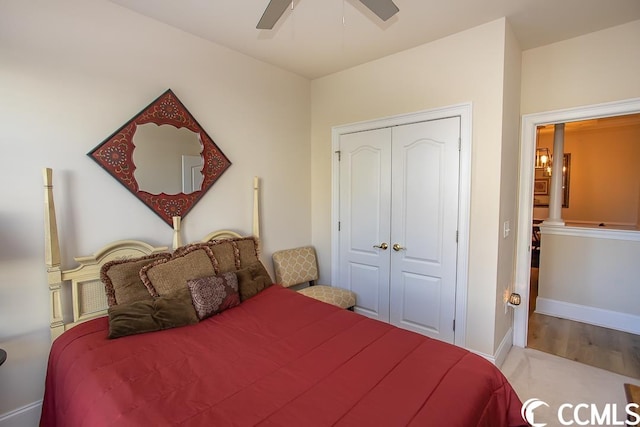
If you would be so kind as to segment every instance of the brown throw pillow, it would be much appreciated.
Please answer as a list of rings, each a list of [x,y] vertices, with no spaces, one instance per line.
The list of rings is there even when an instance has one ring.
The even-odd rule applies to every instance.
[[[259,260],[245,268],[236,271],[240,296],[240,300],[244,301],[252,297],[273,284],[272,280],[264,266]]]
[[[216,270],[218,274],[234,271],[238,268],[237,264],[235,247],[231,240],[222,240],[213,242],[205,243],[212,251],[216,260]]]
[[[206,247],[193,247],[188,250],[183,251],[179,254],[174,256],[169,260],[164,259],[156,261],[144,267],[140,270],[140,277],[151,295],[155,297],[168,294],[179,289],[186,288],[188,280],[215,275],[215,272],[212,260],[213,256],[210,249]]]
[[[132,302],[127,304],[119,304],[108,308],[109,326],[109,338],[116,338],[136,334],[155,331],[198,323],[198,318],[191,301],[189,290],[185,287],[170,294],[149,300]]]
[[[214,267],[217,274],[233,271],[246,267],[258,261],[259,261],[258,243],[258,239],[252,236],[244,237],[224,239],[205,242],[192,243],[176,249],[174,256],[182,255],[186,251],[193,250],[194,247],[200,248],[207,247],[212,251],[214,260]]]
[[[238,249],[239,264],[237,268],[244,268],[249,266],[259,261],[258,242],[257,238],[253,237],[248,237],[244,238],[239,238],[234,241]]]
[[[151,296],[141,279],[139,273],[142,267],[160,259],[166,260],[172,257],[170,253],[161,253],[130,259],[116,260],[105,263],[101,268],[100,275],[102,281],[104,285],[109,307],[119,304],[125,304],[136,301],[151,299]]]
[[[240,304],[240,298],[238,288],[238,280],[235,272],[229,272],[216,276],[212,276],[188,280],[187,285],[191,293],[192,302],[194,306],[199,319],[202,320],[219,313],[229,308],[236,306]]]

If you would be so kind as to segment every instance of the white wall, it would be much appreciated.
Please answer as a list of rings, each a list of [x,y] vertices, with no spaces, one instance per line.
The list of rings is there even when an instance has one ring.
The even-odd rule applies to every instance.
[[[464,32],[319,79],[312,81],[312,213],[313,243],[318,249],[322,280],[329,281],[331,262],[331,160],[331,130],[333,126],[472,101],[473,105],[472,170],[469,281],[466,346],[489,356],[495,352],[494,338],[497,270],[504,267],[498,265],[498,245],[501,180],[501,171],[503,95],[506,20],[501,19]],[[511,271],[512,263],[508,260],[505,268]]]
[[[586,230],[582,236],[581,230],[561,229],[556,230],[541,226],[542,239],[537,310],[559,317],[577,320],[640,334],[640,308],[637,303],[640,298],[640,287],[637,282],[640,275],[640,237],[636,232],[613,230]]]
[[[254,174],[262,177],[264,259],[270,267],[270,255],[274,250],[307,243],[311,240],[310,151],[310,81],[138,15],[111,2],[74,0],[38,1],[4,0],[0,6],[0,164],[2,175],[0,219],[0,347],[7,349],[10,357],[0,369],[0,415],[41,400],[48,347],[49,304],[44,262],[41,168],[52,167],[65,268],[73,266],[72,255],[88,255],[109,241],[126,238],[139,238],[158,245],[171,245],[172,230],[85,154],[164,91],[170,87],[227,156],[233,164],[183,221],[183,240],[192,241],[214,229],[231,227],[241,232],[251,232],[252,188]]]

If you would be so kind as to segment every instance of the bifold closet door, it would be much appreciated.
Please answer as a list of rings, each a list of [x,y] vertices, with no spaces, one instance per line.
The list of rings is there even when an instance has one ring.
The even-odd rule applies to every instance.
[[[455,297],[456,289],[458,200],[460,118],[455,117],[394,127],[392,131],[391,263],[390,272],[390,322],[397,326],[448,342],[454,342]]]
[[[454,328],[457,247],[456,236],[458,212],[459,152],[460,117],[449,118],[341,135],[340,142],[339,286],[353,290],[357,295],[356,312],[414,331],[449,342],[454,342]]]
[[[391,250],[388,249],[390,238],[391,154],[391,128],[380,129],[342,135],[340,139],[340,258],[339,269],[340,286],[350,289],[357,294],[357,305],[354,311],[385,322],[389,321],[389,276]]]

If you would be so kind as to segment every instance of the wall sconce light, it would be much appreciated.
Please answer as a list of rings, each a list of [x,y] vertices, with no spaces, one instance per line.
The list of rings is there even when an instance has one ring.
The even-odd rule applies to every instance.
[[[511,293],[508,300],[508,305],[515,308],[521,304],[521,298],[520,294],[513,292],[515,293]]]
[[[550,169],[552,160],[552,156],[548,148],[536,148],[535,161],[535,169]]]

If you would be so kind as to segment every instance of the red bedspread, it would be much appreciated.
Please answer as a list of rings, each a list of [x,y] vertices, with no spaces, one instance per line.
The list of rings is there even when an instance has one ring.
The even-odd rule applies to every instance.
[[[308,298],[278,286],[272,286],[252,299],[196,325],[108,340],[106,318],[86,322],[66,332],[54,342],[49,360],[41,425],[62,427],[85,426],[159,426],[172,425],[195,426],[259,425],[268,426],[401,426],[482,426],[493,427],[526,425],[520,415],[521,402],[498,369],[482,358],[460,348],[421,336]]]

